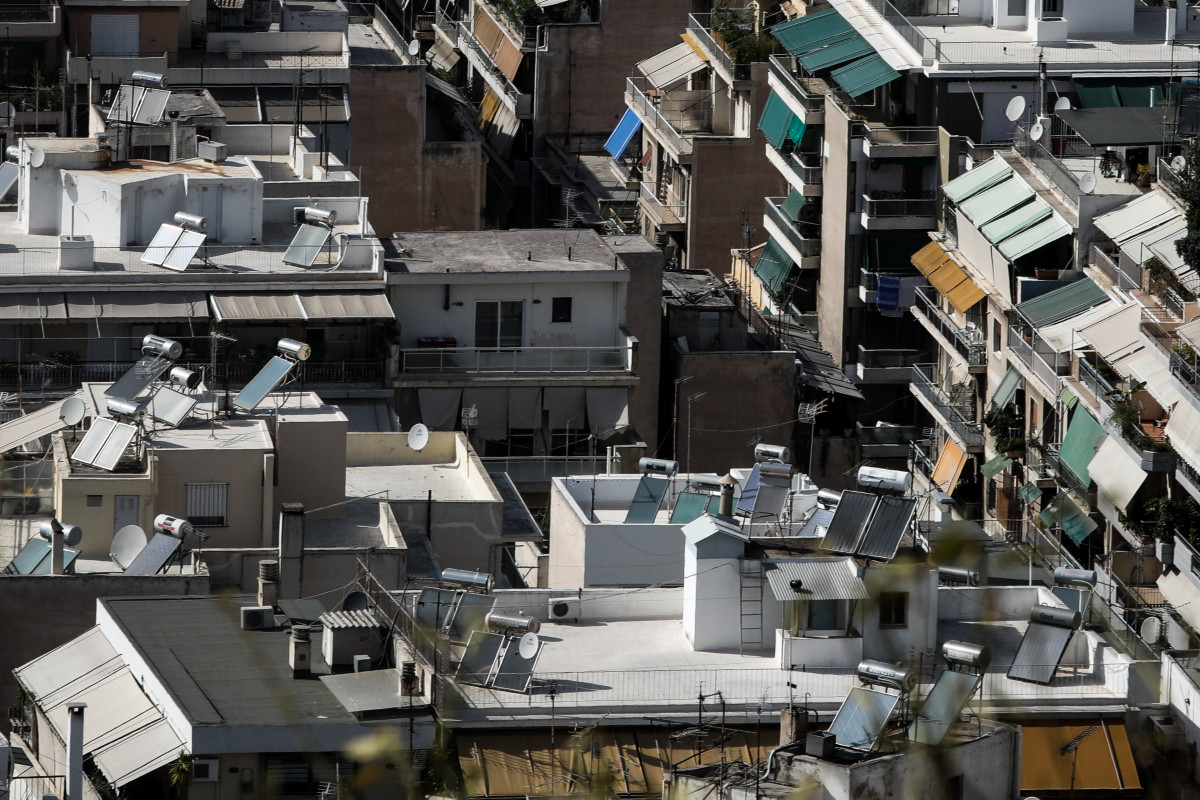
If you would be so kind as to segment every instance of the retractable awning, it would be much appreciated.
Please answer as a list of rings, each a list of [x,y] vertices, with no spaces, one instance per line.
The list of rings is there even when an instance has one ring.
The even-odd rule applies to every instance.
[[[312,321],[367,320],[394,319],[395,314],[384,292],[354,292],[326,293],[302,292],[297,295],[306,318]]]
[[[931,478],[933,484],[947,493],[953,493],[956,488],[967,459],[967,455],[952,439],[946,438],[934,468]]]
[[[604,149],[614,158],[620,159],[642,124],[641,120],[632,108],[631,108],[626,110],[620,121],[604,145]]]
[[[1017,305],[1017,310],[1037,329],[1072,317],[1092,307],[1108,300],[1108,295],[1089,278],[1085,278]]]
[[[589,428],[593,434],[603,439],[629,427],[628,404],[628,389],[619,387],[596,387],[586,389],[586,403]]]
[[[978,228],[1006,214],[1034,197],[1034,191],[1024,180],[1014,174],[1007,179],[988,189],[960,203],[958,207],[972,224]]]
[[[1108,497],[1116,508],[1124,512],[1130,502],[1146,478],[1146,473],[1141,467],[1140,461],[1132,456],[1114,437],[1109,437],[1100,446],[1088,469],[1100,492]]]
[[[937,291],[942,294],[959,313],[964,313],[986,296],[985,292],[981,289],[937,242],[931,242],[912,256],[912,263]]]
[[[895,70],[877,53],[873,53],[844,67],[832,71],[831,76],[835,82],[852,97],[856,98],[874,89],[884,85],[900,77],[900,73]]]
[[[418,393],[418,399],[422,423],[432,430],[443,431],[450,431],[455,429],[459,416],[460,401],[462,393],[462,388],[419,388]]]
[[[995,392],[992,398],[992,403],[998,408],[1002,408],[1008,405],[1011,401],[1017,390],[1020,386],[1022,378],[1020,371],[1013,367],[1009,367],[1005,375],[998,384]]]
[[[774,597],[782,602],[868,599],[869,596],[852,557],[827,558],[819,557],[784,561],[771,561],[766,564],[766,575]]]
[[[1143,347],[1139,339],[1141,308],[1136,302],[1120,305],[1113,304],[1105,316],[1079,329],[1079,334],[1096,352],[1105,361],[1112,363],[1134,353]]]
[[[774,148],[780,149],[787,138],[793,121],[797,118],[785,101],[775,92],[771,91],[764,106],[757,126]]]
[[[1109,317],[1112,312],[1112,307],[1119,305],[1112,301],[1106,301],[1065,320],[1042,327],[1039,331],[1043,339],[1059,352],[1066,352],[1085,348],[1087,344],[1080,333],[1081,329]]]
[[[7,322],[26,322],[38,320],[62,320],[67,318],[67,308],[62,294],[57,292],[45,293],[17,293],[0,295],[0,320]]]
[[[1179,217],[1182,213],[1159,192],[1150,192],[1111,211],[1094,219],[1095,227],[1119,245],[1128,240]]]
[[[943,185],[942,191],[946,198],[953,202],[958,203],[1003,181],[1013,174],[1013,169],[1003,158],[996,156],[968,171]]]
[[[638,63],[637,67],[652,85],[661,90],[667,90],[680,83],[694,73],[705,67],[705,63],[688,43],[683,42]]]
[[[1194,346],[1200,346],[1200,318],[1176,328],[1175,332],[1181,339]]]
[[[1035,197],[1032,201],[982,226],[980,231],[988,241],[995,245],[1009,238],[1042,222],[1053,215],[1052,209],[1043,201]]]
[[[1076,503],[1063,491],[1040,513],[1038,518],[1046,525],[1056,524],[1061,528],[1062,532],[1078,545],[1098,528],[1098,523],[1082,511]]]
[[[217,321],[266,322],[338,321],[394,319],[394,314],[385,294],[381,292],[352,292],[332,293],[303,292],[299,293],[250,293],[212,294],[211,299],[213,315]]]
[[[850,23],[838,13],[836,9],[828,9],[773,26],[770,31],[793,58],[801,58],[809,53],[834,44],[858,37]]]
[[[1069,235],[1072,229],[1070,225],[1055,214],[1052,216],[1001,242],[998,249],[1009,261],[1014,261],[1050,243]]]
[[[873,52],[873,48],[863,39],[856,35],[848,39],[813,51],[799,58],[799,62],[803,68],[811,73],[823,69],[835,66],[867,55]]]
[[[1195,469],[1200,469],[1200,411],[1187,402],[1180,402],[1175,406],[1167,423],[1165,430],[1173,448]]]
[[[795,268],[794,263],[781,246],[775,240],[771,238],[755,263],[753,269],[765,288],[772,294],[778,294]]]
[[[1158,352],[1156,348],[1143,348],[1111,363],[1113,367],[1119,374],[1136,382],[1144,382],[1146,390],[1165,408],[1169,408],[1179,401],[1181,396],[1174,386],[1168,363]]]
[[[1057,116],[1072,129],[1089,145],[1094,147],[1115,146],[1161,145],[1165,142],[1178,141],[1175,129],[1175,110],[1169,107],[1152,107],[1148,105],[1142,106],[1111,108],[1085,108],[1056,111]]]
[[[1013,459],[1003,454],[1000,454],[984,463],[980,468],[981,473],[988,479],[994,478],[999,473],[1006,469],[1013,463]]]
[[[1095,457],[1100,440],[1107,435],[1105,430],[1085,408],[1077,406],[1071,419],[1059,453],[1060,461],[1087,487],[1093,482],[1088,468]]]

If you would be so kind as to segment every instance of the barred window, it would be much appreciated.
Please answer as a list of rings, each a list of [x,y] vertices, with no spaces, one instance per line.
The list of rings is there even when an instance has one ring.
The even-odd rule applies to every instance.
[[[186,485],[187,495],[187,520],[195,525],[202,527],[223,527],[227,525],[227,507],[228,483],[190,483]]]

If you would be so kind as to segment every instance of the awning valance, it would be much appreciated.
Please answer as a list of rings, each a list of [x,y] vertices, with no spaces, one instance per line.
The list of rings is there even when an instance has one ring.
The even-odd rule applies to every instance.
[[[810,14],[773,26],[770,31],[793,58],[800,58],[814,51],[858,36],[849,22],[838,13],[836,9],[828,9],[820,12]]]
[[[1104,429],[1087,410],[1081,406],[1076,406],[1058,455],[1063,464],[1087,487],[1092,481],[1088,467],[1094,459],[1100,440],[1107,434]]]
[[[1123,513],[1146,478],[1146,473],[1141,467],[1140,461],[1132,456],[1115,438],[1110,436],[1100,446],[1088,469],[1100,492],[1107,496],[1118,509]]]
[[[869,596],[852,557],[831,558],[820,557],[793,560],[768,562],[766,572],[769,584],[776,599],[782,602],[801,601],[846,600],[868,599]]]
[[[213,314],[217,321],[266,322],[288,322],[344,320],[394,319],[394,314],[385,294],[381,292],[355,292],[333,293],[303,292],[299,293],[248,293],[212,294],[211,299]]]
[[[831,76],[835,82],[852,97],[856,98],[874,89],[884,85],[900,77],[900,73],[895,70],[877,53],[872,53],[845,66],[832,71]]]
[[[1012,168],[1002,157],[996,156],[948,182],[942,186],[942,192],[951,202],[958,203],[1003,181],[1013,174]]]
[[[705,67],[705,63],[688,43],[683,42],[636,64],[639,70],[653,86],[661,90],[666,90],[680,83],[693,73]]]
[[[641,119],[631,107],[626,110],[620,121],[604,145],[604,149],[614,158],[620,158],[641,126]]]
[[[0,320],[11,323],[16,322],[26,322],[38,320],[62,320],[67,318],[67,308],[62,294],[57,292],[47,292],[45,293],[17,293],[0,295]]]

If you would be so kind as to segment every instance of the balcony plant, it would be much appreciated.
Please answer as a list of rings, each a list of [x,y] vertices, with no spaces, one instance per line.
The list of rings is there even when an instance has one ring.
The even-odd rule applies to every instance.
[[[1025,424],[1023,416],[1013,411],[1008,406],[991,408],[983,415],[982,420],[991,435],[994,447],[997,452],[1004,453],[1012,457],[1016,457],[1024,453],[1026,447]]]
[[[1200,145],[1194,142],[1185,149],[1186,166],[1179,176],[1179,183],[1176,193],[1186,208],[1185,218],[1187,225],[1187,235],[1175,243],[1177,253],[1187,266],[1195,270],[1200,268]]]
[[[1176,274],[1158,258],[1154,256],[1146,260],[1142,266],[1148,278],[1148,291],[1157,296],[1162,297],[1168,290],[1174,293],[1185,302],[1193,302],[1196,298],[1195,294],[1184,286]]]
[[[1200,544],[1200,506],[1186,493],[1179,493],[1175,496],[1159,495],[1143,500],[1139,508],[1132,511],[1131,515],[1140,521],[1135,525],[1143,534],[1159,540],[1168,540],[1176,533],[1194,547]]]
[[[1118,389],[1108,393],[1108,397],[1114,401],[1112,413],[1106,422],[1118,429],[1122,436],[1131,444],[1145,452],[1171,452],[1172,448],[1165,439],[1157,439],[1145,433],[1142,427],[1141,409],[1133,402],[1133,396],[1144,389],[1146,382],[1134,382],[1127,391]]]
[[[765,61],[772,55],[781,51],[775,38],[765,31],[756,30],[756,19],[757,9],[731,8],[728,0],[715,0],[711,17],[711,31],[716,41],[728,54],[735,64],[747,64]]]

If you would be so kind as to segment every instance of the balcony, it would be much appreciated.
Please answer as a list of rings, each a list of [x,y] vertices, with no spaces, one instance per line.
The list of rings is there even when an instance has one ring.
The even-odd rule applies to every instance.
[[[921,230],[937,228],[937,203],[935,192],[902,192],[872,189],[868,186],[863,197],[862,226],[868,230]]]
[[[910,443],[914,442],[917,435],[917,428],[910,426],[866,426],[856,422],[857,431],[864,458],[904,458],[909,455]]]
[[[405,375],[424,374],[453,378],[470,375],[501,376],[558,374],[627,376],[635,372],[635,341],[631,338],[625,346],[605,347],[525,347],[500,349],[490,348],[452,348],[406,349],[400,351],[400,372]]]
[[[689,14],[687,31],[710,57],[710,62],[728,84],[750,81],[752,64],[746,63],[735,63],[719,33],[710,29],[712,14]]]
[[[1194,359],[1188,359],[1177,352],[1170,352],[1170,366],[1171,374],[1196,398],[1200,399],[1200,369]]]
[[[1140,265],[1131,263],[1123,270],[1119,264],[1120,260],[1117,254],[1104,249],[1094,243],[1091,247],[1091,263],[1116,286],[1123,290],[1140,289],[1142,282],[1142,270]]]
[[[1056,444],[1050,444],[1045,447],[1045,453],[1046,463],[1050,465],[1058,478],[1065,482],[1068,488],[1081,498],[1085,499],[1090,505],[1095,505],[1095,493],[1076,476],[1061,460],[1059,453],[1061,443]]]
[[[806,197],[817,197],[823,195],[823,187],[821,157],[816,153],[795,151],[785,152],[778,151],[768,143],[765,148],[768,161],[775,167],[790,185]]]
[[[868,349],[859,344],[858,349],[858,360],[855,371],[860,382],[871,384],[890,384],[907,383],[911,376],[912,370],[921,352],[917,350],[899,349]]]
[[[926,482],[932,485],[932,478],[939,455],[935,439],[918,439],[915,435],[908,443],[908,452],[910,464],[912,471],[922,476]]]
[[[692,140],[688,134],[711,131],[711,119],[704,125],[703,115],[675,108],[668,95],[664,95],[652,86],[645,78],[627,78],[625,101],[628,107],[634,110],[641,120],[643,127],[651,132],[671,150],[680,162],[690,161],[692,152]],[[647,91],[655,93],[653,97],[647,95]]]
[[[933,378],[934,364],[912,365],[910,390],[934,417],[945,425],[948,430],[967,451],[982,452],[984,445],[984,434],[981,426],[966,415],[950,399]]]
[[[39,39],[56,37],[62,33],[62,13],[58,3],[48,2],[48,3],[0,5],[0,24],[6,31],[6,36],[18,39]]]
[[[799,267],[803,269],[815,269],[820,267],[820,251],[819,226],[815,223],[795,223],[779,208],[785,198],[764,198],[764,227],[784,248]],[[799,225],[812,232],[812,236],[806,237],[800,233]]]
[[[828,88],[824,81],[813,77],[798,78],[796,73],[797,67],[796,60],[790,56],[776,55],[769,58],[769,73],[768,78],[771,88],[789,101],[789,106],[800,112],[798,115],[807,126],[821,125],[824,121],[825,107],[825,94]]]
[[[459,33],[459,48],[467,57],[472,66],[484,77],[485,81],[512,113],[523,120],[532,117],[532,96],[520,91],[497,65],[489,54],[485,51],[468,26],[460,22],[458,27]]]
[[[1092,405],[1099,409],[1106,419],[1112,412],[1107,398],[1117,391],[1112,383],[1101,375],[1098,370],[1085,359],[1081,357],[1078,361],[1078,381],[1087,391],[1091,397]]]
[[[939,150],[939,129],[935,127],[894,127],[867,125],[864,134],[863,153],[870,158],[924,158],[937,157]]]
[[[647,214],[653,218],[656,227],[664,231],[682,231],[686,229],[687,211],[687,202],[679,202],[668,195],[666,201],[660,199],[657,184],[642,182],[639,187],[639,205]]]
[[[1014,353],[1020,362],[1031,371],[1037,379],[1041,381],[1045,389],[1044,395],[1051,397],[1058,394],[1062,377],[1070,372],[1070,355],[1061,355],[1052,351],[1048,354],[1058,364],[1061,358],[1065,362],[1058,366],[1051,365],[1041,353],[1039,348],[1051,348],[1035,331],[1030,330],[1028,340],[1023,332],[1015,326],[1010,325],[1008,329],[1008,345],[1010,352]]]
[[[968,368],[971,373],[980,373],[986,370],[987,347],[981,332],[975,329],[961,329],[939,306],[934,289],[926,287],[919,287],[916,292],[916,301],[911,309],[914,316],[941,344],[944,350],[959,358]]]

